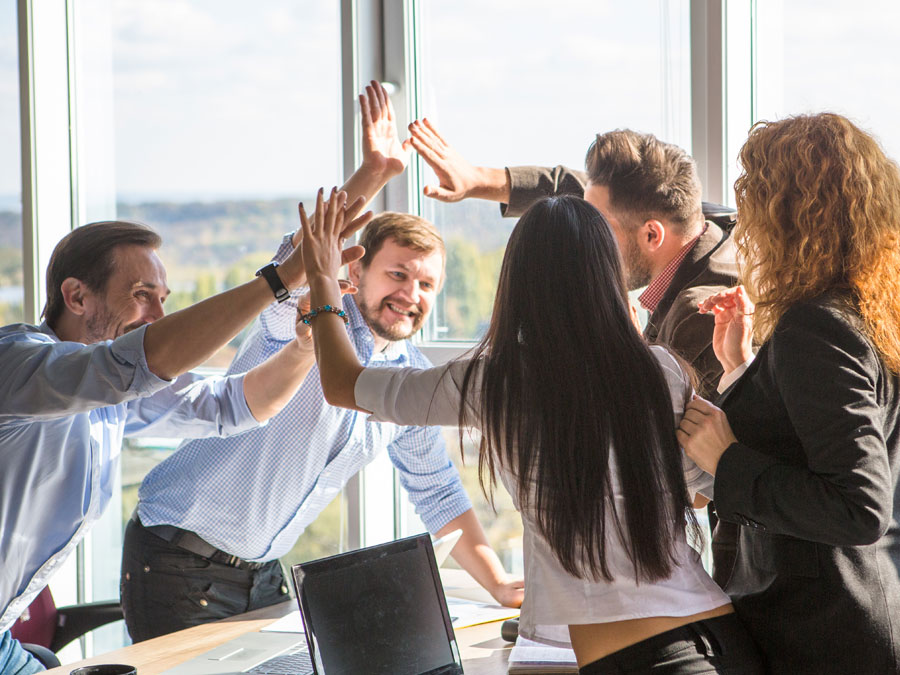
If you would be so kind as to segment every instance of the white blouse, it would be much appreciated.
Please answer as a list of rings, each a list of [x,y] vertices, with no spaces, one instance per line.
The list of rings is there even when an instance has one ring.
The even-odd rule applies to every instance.
[[[686,616],[720,607],[731,601],[702,568],[699,555],[687,542],[682,531],[676,543],[676,568],[667,580],[652,582],[636,582],[633,566],[615,526],[610,522],[606,530],[615,539],[606,546],[606,560],[614,579],[610,582],[576,578],[565,571],[538,530],[534,514],[515,505],[521,512],[524,528],[525,593],[518,631],[525,638],[561,646],[569,646],[568,624],[599,623],[660,616]],[[468,361],[455,361],[440,367],[423,370],[411,368],[364,369],[354,386],[357,405],[373,413],[370,419],[409,425],[458,425],[460,404],[460,389]],[[652,346],[652,350],[661,365],[670,389],[676,423],[682,417],[684,392],[689,388],[686,376],[670,353],[662,347]],[[713,479],[683,454],[685,476],[691,495],[699,491],[709,496]],[[480,383],[476,376],[469,390],[470,413],[479,409]],[[611,468],[613,490],[619,512],[625,507],[613,464]],[[500,476],[516,503],[515,476],[504,469]]]

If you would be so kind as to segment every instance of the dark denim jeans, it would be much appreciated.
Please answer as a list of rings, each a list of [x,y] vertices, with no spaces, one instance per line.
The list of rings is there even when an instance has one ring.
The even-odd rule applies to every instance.
[[[120,592],[126,624],[133,641],[138,642],[186,628],[283,602],[289,597],[289,589],[278,560],[272,561],[255,570],[243,570],[210,560],[165,541],[132,519],[126,526],[120,582]]]
[[[732,675],[763,675],[764,669],[759,651],[735,613],[720,617],[694,622],[649,638],[586,665],[579,670],[580,675],[636,675],[646,673],[656,675],[693,675],[714,673]]]

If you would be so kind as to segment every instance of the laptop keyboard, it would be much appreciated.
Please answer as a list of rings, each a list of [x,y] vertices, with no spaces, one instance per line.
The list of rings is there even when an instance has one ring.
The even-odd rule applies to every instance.
[[[312,675],[314,674],[308,650],[305,647],[294,653],[285,654],[271,659],[253,668],[246,672],[258,675]]]

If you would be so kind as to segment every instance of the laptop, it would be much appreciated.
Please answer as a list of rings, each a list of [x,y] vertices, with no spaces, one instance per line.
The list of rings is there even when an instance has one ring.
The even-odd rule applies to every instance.
[[[253,632],[232,640],[167,672],[171,675],[207,675],[230,672],[294,675],[379,675],[454,675],[463,671],[430,536],[423,534],[292,566],[291,572],[305,630],[304,634]]]

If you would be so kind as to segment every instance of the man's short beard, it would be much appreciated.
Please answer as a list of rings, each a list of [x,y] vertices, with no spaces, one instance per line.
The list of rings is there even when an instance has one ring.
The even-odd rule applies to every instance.
[[[356,298],[358,308],[370,329],[376,336],[389,341],[400,341],[408,339],[421,329],[424,322],[425,317],[421,312],[412,317],[412,328],[408,331],[403,330],[396,324],[386,327],[379,323],[375,314],[361,296]],[[378,311],[383,310],[387,304],[388,300],[382,300],[379,306]]]
[[[626,240],[626,245],[625,250],[621,251],[625,270],[627,289],[631,291],[647,286],[651,280],[652,275],[649,263],[641,251],[637,243],[630,235]]]
[[[113,316],[105,307],[96,314],[88,318],[85,325],[86,336],[88,340],[88,344],[104,341],[115,338],[112,327],[113,321]]]

